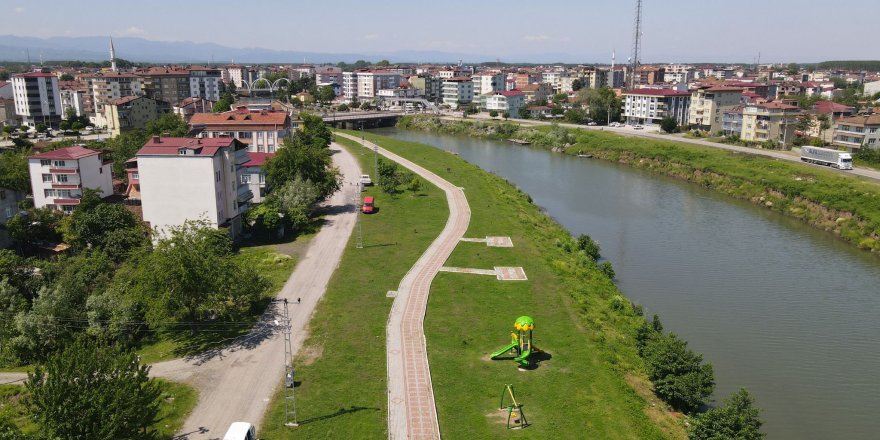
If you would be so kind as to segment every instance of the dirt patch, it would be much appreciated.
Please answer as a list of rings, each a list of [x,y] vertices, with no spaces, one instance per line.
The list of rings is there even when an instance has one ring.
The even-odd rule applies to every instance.
[[[625,381],[630,385],[637,394],[645,400],[646,404],[643,410],[646,415],[650,420],[671,438],[684,440],[688,438],[687,434],[683,425],[684,420],[684,416],[680,413],[675,412],[668,409],[665,403],[658,399],[653,392],[653,386],[647,379],[636,376],[630,373],[625,373]]]
[[[317,345],[315,346],[303,347],[300,356],[302,365],[307,366],[314,364],[322,356],[324,347],[322,345]]]
[[[492,423],[501,425],[506,427],[508,413],[507,409],[496,409],[486,414],[486,418]]]

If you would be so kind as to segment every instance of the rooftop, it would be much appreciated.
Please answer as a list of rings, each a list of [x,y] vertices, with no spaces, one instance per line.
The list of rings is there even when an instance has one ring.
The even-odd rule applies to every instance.
[[[246,167],[263,167],[268,159],[274,157],[275,153],[255,152],[249,152],[247,153],[250,158],[251,159],[242,166]]]
[[[194,115],[190,122],[191,124],[218,125],[286,125],[289,121],[289,117],[286,112],[270,111],[246,111],[235,110],[222,113],[199,113]]]
[[[66,160],[74,160],[94,155],[100,154],[99,151],[89,149],[79,145],[63,148],[47,152],[36,154],[29,157],[32,159]]]
[[[235,139],[230,137],[208,138],[163,137],[154,136],[144,144],[144,146],[137,152],[137,156],[178,156],[180,148],[193,149],[195,156],[213,156],[219,151],[236,143]]]
[[[691,96],[690,92],[685,91],[681,91],[669,89],[634,89],[625,91],[624,94],[633,95],[665,96]]]
[[[875,113],[867,115],[860,115],[841,118],[836,121],[837,123],[841,123],[866,126],[869,125],[880,125],[880,113]]]

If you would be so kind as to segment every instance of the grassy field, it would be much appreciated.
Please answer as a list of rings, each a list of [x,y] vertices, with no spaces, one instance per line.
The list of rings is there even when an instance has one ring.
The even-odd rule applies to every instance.
[[[158,416],[158,420],[154,427],[160,438],[172,438],[194,407],[197,401],[197,392],[190,386],[183,384],[159,380],[158,381],[162,390],[162,399]],[[26,434],[37,434],[38,428],[28,417],[22,401],[27,396],[27,391],[23,385],[0,385],[0,419],[10,420]]]
[[[426,320],[426,336],[441,429],[445,438],[685,438],[679,420],[645,403],[651,394],[638,373],[640,364],[631,344],[635,325],[641,319],[626,311],[613,311],[610,300],[620,294],[614,285],[594,269],[568,268],[572,259],[556,245],[571,236],[532,205],[527,196],[496,176],[483,172],[455,156],[434,148],[367,134],[369,139],[431,170],[464,189],[472,209],[472,220],[466,237],[511,236],[514,248],[490,248],[481,243],[461,243],[445,265],[489,269],[495,266],[523,266],[529,281],[501,282],[490,276],[442,273],[433,282]],[[535,344],[551,355],[534,371],[520,372],[512,361],[490,361],[487,355],[508,343],[515,318],[528,314],[536,320]],[[532,426],[522,431],[507,431],[498,404],[505,383],[514,384]]]
[[[354,233],[330,284],[310,323],[309,335],[295,361],[298,385],[296,389],[299,428],[284,428],[284,400],[279,389],[258,435],[265,439],[324,438],[377,439],[387,437],[386,422],[387,417],[385,327],[392,300],[386,297],[388,290],[396,290],[400,281],[411,266],[440,232],[449,214],[445,198],[436,187],[428,186],[415,198],[408,191],[393,198],[370,186],[365,195],[376,195],[377,214],[361,217],[364,249],[356,249]],[[357,157],[364,172],[373,175],[373,154],[348,140],[336,139]]]

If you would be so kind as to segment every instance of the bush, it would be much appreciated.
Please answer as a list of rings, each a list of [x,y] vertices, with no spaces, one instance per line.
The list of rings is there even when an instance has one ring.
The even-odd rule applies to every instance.
[[[585,234],[582,234],[577,237],[577,248],[583,251],[594,261],[598,259],[600,255],[600,248],[599,244],[594,241],[591,237]]]
[[[660,122],[660,127],[664,132],[669,133],[673,133],[678,131],[678,123],[676,119],[671,117],[664,117]]]
[[[759,417],[759,410],[755,408],[753,399],[745,389],[741,389],[736,393],[726,400],[723,406],[711,409],[705,413],[696,416],[689,431],[689,439],[696,440],[734,439],[739,440],[761,440],[765,436],[759,431],[762,423]]]
[[[616,274],[613,268],[611,263],[608,261],[604,261],[598,265],[599,270],[607,277],[611,280],[614,280]]]
[[[493,118],[497,117],[499,113],[495,110],[493,110],[489,112],[489,116]]]
[[[711,395],[714,389],[714,375],[712,366],[703,362],[702,356],[695,353],[687,347],[687,343],[674,334],[664,334],[659,332],[647,339],[642,351],[648,371],[649,378],[654,384],[656,394],[674,408],[689,413],[696,411],[701,405],[705,404],[706,398]]]

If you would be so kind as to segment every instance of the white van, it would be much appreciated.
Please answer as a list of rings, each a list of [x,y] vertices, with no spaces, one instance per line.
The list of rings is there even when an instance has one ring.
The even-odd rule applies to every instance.
[[[255,432],[255,428],[252,424],[245,422],[233,422],[230,426],[223,438],[223,440],[257,440]]]

